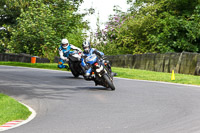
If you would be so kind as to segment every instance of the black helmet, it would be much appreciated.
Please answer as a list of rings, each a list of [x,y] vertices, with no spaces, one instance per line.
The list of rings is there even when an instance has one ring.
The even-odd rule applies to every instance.
[[[90,47],[91,49],[90,44],[90,43],[86,41],[84,42],[83,42],[82,46],[83,48],[85,53],[89,53],[90,51]]]

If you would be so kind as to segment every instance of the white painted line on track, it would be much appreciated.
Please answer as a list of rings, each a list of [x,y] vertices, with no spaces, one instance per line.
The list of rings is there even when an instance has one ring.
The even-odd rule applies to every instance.
[[[20,102],[22,104],[28,108],[30,112],[32,112],[30,116],[29,115],[28,119],[24,120],[16,120],[8,122],[5,124],[0,126],[0,132],[3,131],[18,127],[27,123],[34,119],[36,115],[36,113],[32,108],[25,104]]]
[[[139,81],[144,82],[157,83],[167,84],[174,85],[187,86],[192,87],[196,87],[200,88],[200,86],[196,85],[183,84],[177,83],[166,82],[160,81],[156,81],[144,80],[134,79],[122,78],[118,77],[114,77],[114,78],[128,80]]]

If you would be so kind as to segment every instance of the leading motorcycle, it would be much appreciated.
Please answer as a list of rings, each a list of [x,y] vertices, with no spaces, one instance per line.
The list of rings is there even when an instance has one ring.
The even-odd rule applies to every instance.
[[[115,87],[113,83],[113,76],[111,75],[111,71],[109,67],[108,66],[108,62],[103,59],[102,59],[95,54],[91,54],[91,55],[84,58],[85,62],[89,65],[90,69],[91,67],[90,72],[91,76],[92,76],[95,83],[95,85],[101,85],[107,88],[111,88],[111,90],[115,90]]]

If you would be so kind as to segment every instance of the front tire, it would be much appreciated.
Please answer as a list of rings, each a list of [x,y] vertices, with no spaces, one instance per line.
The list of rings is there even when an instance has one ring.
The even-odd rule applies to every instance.
[[[109,75],[104,74],[106,75],[103,76],[108,85],[111,89],[113,92],[115,89],[115,87],[113,83],[108,76]]]
[[[69,63],[69,66],[72,73],[75,78],[79,77],[79,73],[75,70],[72,63]]]

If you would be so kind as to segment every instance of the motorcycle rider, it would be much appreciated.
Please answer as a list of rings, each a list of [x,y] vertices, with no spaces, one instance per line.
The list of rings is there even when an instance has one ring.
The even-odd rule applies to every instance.
[[[94,54],[95,54],[103,59],[104,57],[104,53],[100,51],[96,50],[98,49],[92,48],[91,49],[90,43],[86,41],[85,42],[84,41],[82,45],[83,49],[83,53],[84,55],[82,59],[81,60],[81,64],[82,66],[85,70],[84,78],[87,80],[93,80],[93,77],[91,77],[91,72],[92,68],[90,67],[89,66],[85,61],[85,57],[86,58],[91,55]],[[111,71],[111,67],[109,61],[105,60],[102,61],[105,61],[107,63],[109,70],[113,75],[113,73]],[[116,75],[115,73],[114,75]]]
[[[59,48],[59,52],[60,58],[58,64],[58,68],[66,68],[66,65],[62,65],[66,62],[69,61],[68,57],[71,49],[74,50],[83,51],[81,49],[71,44],[70,45],[68,41],[65,37],[63,40],[62,38],[61,45]]]

